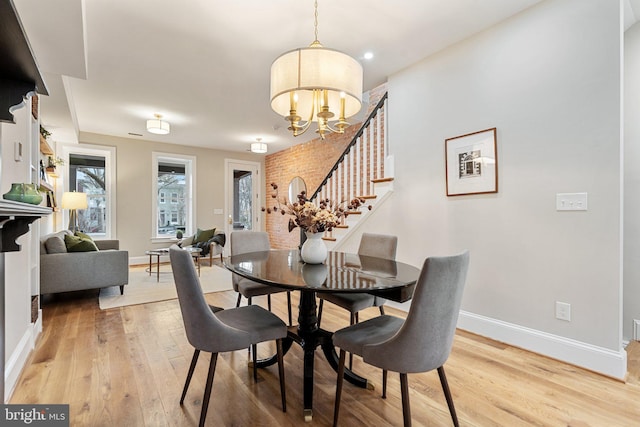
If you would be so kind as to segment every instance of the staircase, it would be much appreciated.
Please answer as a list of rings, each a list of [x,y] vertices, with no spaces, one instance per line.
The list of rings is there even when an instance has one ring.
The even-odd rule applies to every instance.
[[[391,194],[393,178],[385,175],[385,171],[392,171],[388,150],[386,134],[386,110],[388,94],[385,93],[370,114],[318,188],[310,198],[311,202],[327,198],[336,201],[351,200],[355,198],[365,199],[367,205],[372,205],[372,210],[362,209],[350,213],[343,223],[329,232],[324,233],[323,239],[330,250],[338,250],[341,242],[355,230],[376,207]]]

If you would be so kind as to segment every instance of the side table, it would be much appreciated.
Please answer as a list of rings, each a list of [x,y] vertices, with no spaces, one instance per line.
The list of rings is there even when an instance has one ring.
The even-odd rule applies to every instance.
[[[157,249],[145,251],[145,255],[149,255],[149,266],[147,270],[151,277],[153,266],[153,258],[155,255],[156,259],[155,263],[156,265],[156,270],[157,282],[159,282],[160,270],[160,257],[169,254],[169,248],[160,248],[162,249]],[[191,254],[198,271],[198,275],[200,276],[200,255],[203,249],[194,247],[182,248]]]

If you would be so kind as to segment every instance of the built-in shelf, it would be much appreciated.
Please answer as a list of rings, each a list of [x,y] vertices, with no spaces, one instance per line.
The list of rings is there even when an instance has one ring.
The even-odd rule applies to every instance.
[[[13,123],[13,116],[10,112],[10,107],[21,103],[28,92],[35,91],[40,94],[48,95],[47,89],[32,53],[27,39],[22,30],[22,25],[11,0],[0,0],[0,40],[4,41],[0,45],[0,74],[2,82],[0,86],[0,121]]]
[[[40,152],[43,154],[52,156],[54,153],[53,149],[51,147],[44,137],[40,134]]]

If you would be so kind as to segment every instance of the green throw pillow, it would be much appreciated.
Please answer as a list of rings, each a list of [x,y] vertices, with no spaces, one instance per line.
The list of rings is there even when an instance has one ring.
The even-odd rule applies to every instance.
[[[77,231],[73,234],[77,237],[84,238],[82,239],[87,239],[93,241],[92,237],[87,234],[80,231]]]
[[[90,239],[79,237],[80,236],[65,235],[65,244],[68,252],[79,252],[98,251],[98,249],[94,242]]]
[[[214,228],[207,230],[202,230],[198,228],[196,234],[195,232],[193,243],[206,242],[212,238],[215,234],[216,229]]]

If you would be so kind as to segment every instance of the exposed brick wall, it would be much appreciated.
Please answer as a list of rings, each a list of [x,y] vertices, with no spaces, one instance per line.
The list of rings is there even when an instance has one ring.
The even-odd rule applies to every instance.
[[[275,200],[271,198],[272,190],[270,183],[278,184],[278,200],[288,196],[288,184],[294,177],[299,176],[305,181],[308,194],[311,195],[318,187],[361,127],[361,123],[357,123],[346,129],[344,134],[328,134],[324,140],[318,138],[266,156],[265,161],[266,202],[268,207],[273,207]],[[271,246],[276,249],[298,247],[300,237],[298,228],[289,233],[287,227],[289,217],[276,213],[267,214],[263,212],[265,229],[269,233]],[[369,108],[368,114],[386,92],[386,83],[370,91]],[[307,132],[313,132],[312,128]]]

